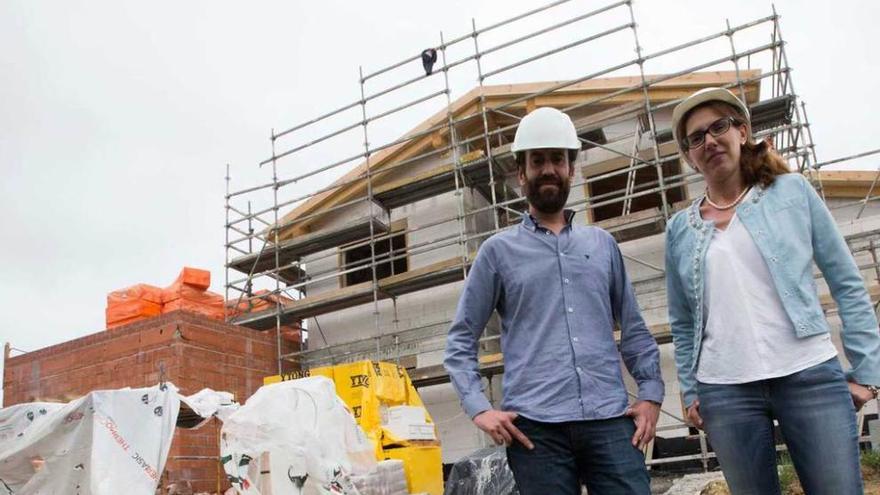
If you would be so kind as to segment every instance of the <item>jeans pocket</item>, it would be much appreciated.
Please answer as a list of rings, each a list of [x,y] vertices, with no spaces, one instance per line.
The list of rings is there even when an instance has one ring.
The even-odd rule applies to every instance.
[[[836,356],[828,360],[795,373],[786,378],[794,384],[806,385],[809,384],[817,384],[833,382],[845,382],[846,380],[843,370],[837,357]]]

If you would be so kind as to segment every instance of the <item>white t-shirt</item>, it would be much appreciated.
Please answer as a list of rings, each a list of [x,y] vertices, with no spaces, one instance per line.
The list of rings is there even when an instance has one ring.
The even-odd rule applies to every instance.
[[[838,355],[828,333],[798,339],[793,325],[784,308],[773,283],[771,274],[755,243],[746,229],[734,214],[726,230],[714,232],[706,256],[704,299],[705,329],[696,377],[699,382],[717,384],[735,384],[785,376],[823,362]]]

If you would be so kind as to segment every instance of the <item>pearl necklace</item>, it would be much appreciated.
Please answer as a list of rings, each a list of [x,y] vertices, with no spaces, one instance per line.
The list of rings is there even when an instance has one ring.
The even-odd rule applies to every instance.
[[[744,189],[734,201],[726,205],[719,205],[715,203],[710,199],[708,194],[708,190],[704,193],[704,197],[707,203],[716,209],[722,211],[730,209],[739,204],[742,199],[751,189],[751,187]]]

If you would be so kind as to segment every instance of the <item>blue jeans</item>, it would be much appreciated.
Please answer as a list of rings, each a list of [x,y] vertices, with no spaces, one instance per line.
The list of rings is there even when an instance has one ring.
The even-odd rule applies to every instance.
[[[698,383],[700,411],[709,440],[716,454],[733,495],[771,495],[780,493],[774,437],[773,419],[778,421],[796,471],[807,495],[854,495],[863,493],[859,461],[858,438],[855,411],[845,377],[837,358],[832,359],[788,376],[741,384],[722,385]]]
[[[535,449],[529,450],[516,441],[507,450],[508,461],[521,495],[580,495],[582,483],[586,485],[591,495],[650,495],[650,478],[645,466],[643,454],[631,444],[635,429],[632,419],[625,417],[601,420],[554,423],[537,422],[520,416],[513,423],[533,442]]]

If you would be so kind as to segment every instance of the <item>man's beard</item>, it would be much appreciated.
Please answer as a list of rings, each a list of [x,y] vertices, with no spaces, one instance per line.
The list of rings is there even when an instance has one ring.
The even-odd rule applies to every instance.
[[[540,176],[526,182],[525,187],[525,193],[529,204],[541,213],[552,214],[559,212],[564,206],[568,198],[570,190],[570,182],[567,177],[563,179],[557,176]],[[556,188],[550,188],[540,189],[543,184],[549,184],[556,185]]]

